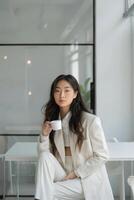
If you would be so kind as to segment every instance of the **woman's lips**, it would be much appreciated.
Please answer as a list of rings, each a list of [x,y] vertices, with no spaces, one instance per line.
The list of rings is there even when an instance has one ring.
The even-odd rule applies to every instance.
[[[64,100],[59,100],[60,104],[61,103],[67,102]]]

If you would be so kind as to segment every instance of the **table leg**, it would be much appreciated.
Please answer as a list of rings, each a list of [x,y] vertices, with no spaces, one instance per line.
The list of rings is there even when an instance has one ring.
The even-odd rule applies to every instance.
[[[131,176],[133,176],[134,174],[134,165],[132,164],[134,164],[132,160],[131,162]],[[131,200],[133,200],[133,195],[131,190]]]
[[[3,165],[3,200],[5,200],[6,190],[6,184],[5,177],[6,179],[5,175],[5,172],[6,168],[5,170],[6,164],[6,162],[4,158]]]
[[[121,164],[121,187],[120,196],[120,200],[125,200],[125,184],[124,171],[124,161],[122,161]]]
[[[10,180],[10,184],[11,194],[13,194],[13,185],[12,172],[12,161],[9,161],[9,170]]]
[[[19,172],[20,164],[21,163],[17,162],[17,199],[19,200]]]

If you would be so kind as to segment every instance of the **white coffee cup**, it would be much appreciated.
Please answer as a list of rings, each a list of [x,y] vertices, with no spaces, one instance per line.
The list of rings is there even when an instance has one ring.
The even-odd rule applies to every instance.
[[[53,130],[61,130],[62,126],[61,124],[61,120],[53,120],[52,122],[51,120],[51,125]]]

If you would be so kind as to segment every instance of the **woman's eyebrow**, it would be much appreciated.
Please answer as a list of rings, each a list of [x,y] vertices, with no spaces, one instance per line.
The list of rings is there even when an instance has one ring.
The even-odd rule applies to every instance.
[[[72,88],[70,86],[66,86],[63,88]]]
[[[72,88],[70,86],[66,86],[63,88]],[[61,89],[61,87],[57,86],[55,87]]]

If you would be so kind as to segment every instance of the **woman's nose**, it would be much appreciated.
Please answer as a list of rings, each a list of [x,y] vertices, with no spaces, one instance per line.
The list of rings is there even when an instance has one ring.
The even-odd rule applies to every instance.
[[[62,91],[60,95],[62,97],[66,96],[65,95],[64,91]]]

